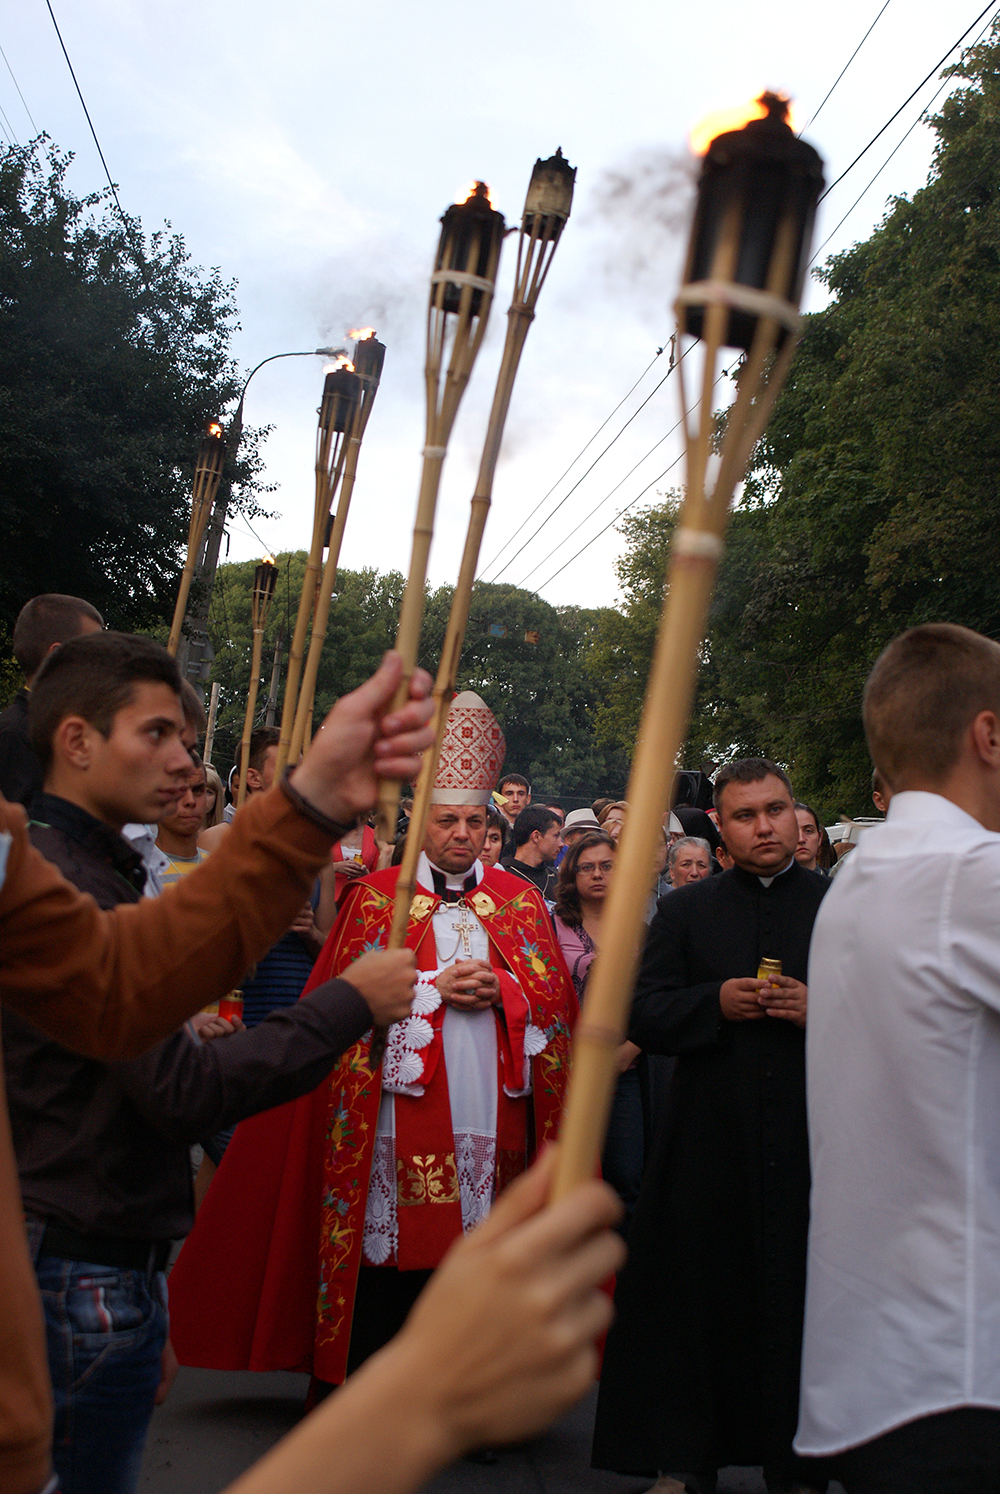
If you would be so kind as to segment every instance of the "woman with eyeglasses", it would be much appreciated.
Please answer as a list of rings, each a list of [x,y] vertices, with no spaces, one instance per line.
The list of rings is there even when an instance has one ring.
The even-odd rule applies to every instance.
[[[587,832],[570,848],[560,866],[556,894],[554,920],[556,935],[566,961],[581,1005],[585,1002],[586,978],[599,945],[603,912],[615,861],[615,844],[610,835],[601,830]],[[637,1063],[642,1050],[626,1040],[618,1049],[619,1072],[602,1162],[603,1175],[620,1196],[626,1209],[625,1230],[639,1192],[644,1158],[644,1131],[641,1089]]]

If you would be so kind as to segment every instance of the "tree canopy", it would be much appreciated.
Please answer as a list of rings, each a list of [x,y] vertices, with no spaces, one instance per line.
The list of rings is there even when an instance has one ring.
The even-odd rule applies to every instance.
[[[61,591],[86,597],[118,628],[152,627],[170,617],[186,537],[194,459],[205,424],[239,394],[238,371],[228,352],[236,315],[232,288],[215,269],[206,273],[191,264],[181,237],[164,229],[145,239],[138,222],[109,211],[107,192],[75,198],[65,184],[69,156],[60,156],[43,136],[32,145],[0,151],[0,502],[5,518],[5,544],[0,566],[0,622],[10,624],[25,600],[42,591]],[[255,433],[251,432],[235,475],[234,503],[252,508],[256,474]]]
[[[905,626],[945,619],[1000,637],[1000,424],[996,417],[996,350],[1000,342],[1000,30],[987,43],[969,50],[951,73],[961,81],[932,122],[938,138],[928,183],[910,199],[897,198],[870,239],[831,259],[819,274],[832,295],[828,307],[807,319],[805,335],[766,435],[756,450],[740,504],[733,516],[711,620],[688,753],[713,758],[760,752],[789,765],[798,792],[816,801],[826,815],[870,813],[868,758],[858,709],[863,679],[881,648]],[[600,721],[604,741],[631,741],[650,657],[667,543],[676,507],[670,502],[631,519],[625,529],[629,549],[619,573],[627,597],[624,616],[605,619],[592,664],[609,679],[609,699]]]
[[[602,614],[599,610],[556,609],[533,594],[507,585],[481,584],[474,590],[457,688],[477,691],[496,714],[507,740],[506,768],[528,776],[538,794],[591,800],[598,792],[622,794],[628,774],[626,753],[598,744],[594,724],[602,693],[583,666]],[[317,682],[315,720],[319,721],[337,698],[363,682],[394,642],[404,584],[401,573],[340,571]],[[242,729],[251,661],[250,602],[254,562],[221,565],[211,606],[210,633],[216,656],[212,676],[221,682],[215,761],[231,762]],[[277,633],[283,631],[282,659],[286,659],[305,567],[305,552],[277,556],[280,571],[276,594],[267,618],[257,721],[264,721]],[[453,590],[445,585],[428,594],[418,663],[434,674],[440,656]],[[284,697],[279,689],[278,722]]]

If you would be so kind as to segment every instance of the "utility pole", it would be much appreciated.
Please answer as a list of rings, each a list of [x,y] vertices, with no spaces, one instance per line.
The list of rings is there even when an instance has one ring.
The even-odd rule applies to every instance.
[[[266,726],[275,726],[278,687],[280,676],[284,635],[284,625],[280,624],[276,636],[272,671],[266,713]]]

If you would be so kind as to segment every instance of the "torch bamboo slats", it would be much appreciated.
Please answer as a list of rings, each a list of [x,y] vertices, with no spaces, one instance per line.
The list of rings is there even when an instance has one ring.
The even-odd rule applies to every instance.
[[[529,186],[518,243],[518,253],[513,300],[508,312],[508,329],[471,508],[462,561],[454,593],[433,694],[435,741],[425,753],[416,789],[396,890],[392,934],[400,943],[404,937],[409,908],[416,885],[416,868],[423,843],[433,786],[442,747],[449,705],[455,689],[481,544],[491,504],[493,483],[514,383],[539,294],[571,208],[575,173],[559,152],[548,161],[537,160]]]
[[[252,598],[252,652],[251,673],[241,743],[239,783],[237,808],[242,805],[246,798],[250,747],[259,683],[263,642],[267,613],[276,588],[278,568],[273,561],[266,559],[256,568]]]
[[[443,462],[456,415],[484,336],[493,296],[504,227],[503,216],[491,208],[484,185],[479,182],[465,203],[453,205],[444,215],[428,308],[425,372],[426,406],[425,446],[409,571],[401,607],[396,646],[403,658],[403,678],[390,709],[397,709],[406,701],[416,661],[424,610],[426,575]],[[399,799],[399,783],[385,782],[379,796],[377,815],[379,836],[390,842],[395,836]],[[448,338],[452,341],[442,384]]]
[[[221,440],[221,427],[213,423],[200,445],[194,476],[186,558],[180,581],[167,648],[172,657],[177,655],[194,572],[209,518],[222,475],[226,451],[225,443]]]
[[[319,665],[325,640],[331,602],[335,587],[341,546],[355,484],[361,445],[378,389],[384,357],[384,347],[372,336],[359,343],[355,357],[355,372],[361,381],[362,391],[345,445],[346,452],[336,514],[332,525],[325,562],[317,593],[309,649],[302,678],[292,732],[289,756],[295,762],[311,734],[311,725]]]
[[[358,381],[346,368],[327,373],[319,414],[316,449],[313,528],[294,631],[289,651],[280,734],[276,763],[276,776],[281,775],[289,758],[305,649],[306,636],[320,578],[320,562],[332,501],[342,474],[346,450],[346,434],[352,418],[359,389]]]
[[[786,208],[775,229],[764,292],[736,282],[737,263],[754,210],[754,201],[734,202],[719,216],[710,273],[705,280],[684,286],[677,302],[679,336],[684,332],[687,307],[703,307],[704,362],[696,420],[687,407],[682,366],[679,370],[687,455],[687,490],[671,549],[662,614],[627,794],[629,812],[620,840],[603,920],[602,942],[590,973],[584,1011],[574,1036],[573,1067],[552,1194],[558,1198],[595,1173],[617,1075],[616,1051],[624,1036],[641,946],[644,900],[639,891],[651,884],[653,861],[677,759],[684,742],[697,679],[698,662],[733,493],[753,446],[762,433],[794,355],[798,310],[789,298],[811,219]],[[714,484],[709,485],[709,462],[715,425],[712,402],[720,348],[726,344],[732,315],[746,311],[757,320],[733,403],[727,413]]]

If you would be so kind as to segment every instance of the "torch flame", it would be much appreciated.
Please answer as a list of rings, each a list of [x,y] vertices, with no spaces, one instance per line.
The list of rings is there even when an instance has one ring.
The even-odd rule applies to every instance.
[[[792,128],[796,129],[790,99],[785,95],[766,91],[742,105],[719,110],[708,115],[692,128],[689,134],[689,145],[694,154],[700,156],[705,154],[714,139],[724,133],[740,130],[753,120],[763,119],[772,111],[782,111],[782,116]]]
[[[375,337],[375,329],[370,327],[359,329],[352,329],[346,334],[348,338],[358,341],[364,341],[369,340]]]
[[[262,564],[271,565],[276,565],[275,557],[271,554],[265,554],[262,559]]]
[[[212,422],[208,425],[207,434],[211,437],[218,437],[222,435],[222,426],[217,422]]]
[[[324,365],[323,371],[325,375],[339,371],[341,369],[345,369],[350,372],[354,372],[354,364],[348,357],[344,350],[339,350],[336,355],[335,360]]]
[[[484,198],[492,209],[494,204],[490,188],[485,182],[474,180],[460,191],[455,201],[460,204],[470,201],[476,197]]]

